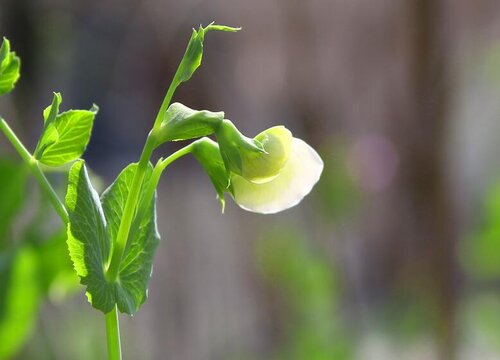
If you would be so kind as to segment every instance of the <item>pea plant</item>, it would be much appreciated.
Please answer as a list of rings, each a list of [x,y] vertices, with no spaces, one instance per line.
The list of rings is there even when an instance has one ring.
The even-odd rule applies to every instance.
[[[283,126],[272,127],[251,138],[244,136],[222,112],[192,109],[180,103],[171,103],[175,91],[180,84],[189,80],[201,64],[205,37],[209,31],[235,32],[240,29],[211,23],[192,32],[187,48],[161,105],[138,161],[125,167],[112,184],[99,196],[91,183],[85,161],[81,158],[89,142],[98,107],[94,105],[88,110],[69,110],[61,112],[62,95],[54,92],[52,103],[43,111],[43,129],[34,152],[28,151],[5,120],[0,117],[0,128],[36,179],[66,227],[66,243],[74,269],[86,291],[89,303],[104,314],[105,319],[109,360],[121,359],[121,354],[118,312],[131,315],[138,311],[147,298],[148,283],[151,276],[154,255],[160,240],[156,220],[156,192],[161,175],[171,163],[187,154],[192,154],[201,165],[211,181],[224,212],[225,196],[227,192],[242,209],[259,213],[275,213],[296,205],[309,193],[321,175],[323,163],[316,151],[303,141],[292,136],[291,132]],[[20,59],[11,51],[9,41],[4,37],[0,52],[0,95],[11,92],[20,76]],[[44,172],[47,167],[61,167],[71,163],[65,200],[60,199]],[[153,152],[165,142],[192,140],[189,144],[152,165],[151,160]]]

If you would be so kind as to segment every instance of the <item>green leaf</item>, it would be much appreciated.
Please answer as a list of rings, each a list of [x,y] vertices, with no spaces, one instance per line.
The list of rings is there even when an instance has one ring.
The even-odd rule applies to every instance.
[[[47,107],[43,112],[44,123],[49,123],[53,122],[56,118],[59,112],[59,108],[62,101],[62,97],[60,93],[58,92],[54,92],[54,96],[53,99],[52,104]]]
[[[15,251],[0,254],[0,359],[4,359],[11,358],[21,347],[27,339],[34,325],[40,301],[40,296],[37,279],[36,253],[31,246],[24,246]]]
[[[68,227],[68,243],[71,257],[82,284],[87,285],[87,296],[92,305],[105,313],[110,312],[116,303],[120,311],[131,315],[137,311],[147,298],[147,288],[152,269],[153,258],[159,239],[156,223],[155,198],[150,202],[146,218],[140,219],[138,229],[133,238],[129,241],[120,266],[117,280],[113,282],[107,281],[105,274],[112,248],[112,243],[116,238],[127,196],[131,187],[137,164],[132,164],[125,168],[115,181],[102,195],[102,206],[96,193],[91,184],[83,161],[77,161],[70,170],[68,191],[66,199],[66,204],[70,217],[70,223]],[[153,167],[149,166],[145,178],[144,190],[150,179]],[[143,190],[140,198],[144,196]]]
[[[179,103],[173,103],[166,112],[157,135],[159,145],[167,141],[175,141],[191,139],[209,135],[215,132],[220,125],[224,117],[224,112],[213,112],[205,110],[197,111]]]
[[[4,36],[2,44],[0,48],[0,95],[2,95],[11,92],[13,89],[20,76],[20,59],[16,56],[15,52],[10,52],[10,42]]]
[[[5,61],[10,53],[10,42],[7,38],[3,37],[2,45],[0,47],[0,66]]]
[[[193,143],[192,153],[202,166],[209,177],[216,191],[218,200],[220,200],[222,208],[222,212],[224,212],[225,202],[224,192],[230,191],[230,182],[229,177],[219,150],[218,144],[209,138],[203,138]]]
[[[147,289],[152,270],[153,258],[160,239],[156,223],[156,194],[146,206],[145,216],[141,219],[134,219],[134,224],[138,224],[137,230],[131,229],[131,235],[134,231],[134,236],[129,238],[120,267],[117,281],[120,285],[117,289],[117,303],[120,311],[131,314],[137,311],[147,298]],[[115,241],[129,191],[132,186],[134,176],[138,165],[134,163],[126,167],[111,186],[103,193],[102,198],[103,209],[107,220],[110,237]],[[144,199],[152,173],[152,166],[148,165],[138,204],[144,204]]]
[[[25,196],[25,188],[27,176],[26,170],[24,166],[8,160],[6,159],[0,159],[0,248],[1,250],[7,232],[11,225],[11,223],[23,203]]]
[[[114,307],[116,301],[115,288],[114,284],[108,283],[105,278],[105,270],[110,252],[110,240],[104,215],[97,192],[93,189],[83,160],[75,162],[69,171],[68,189],[66,197],[66,206],[70,219],[68,226],[68,237],[67,241],[71,259],[82,284],[87,286],[87,296],[92,305],[106,313]]]
[[[190,79],[196,70],[201,64],[203,52],[203,45],[205,34],[209,31],[213,30],[218,31],[235,32],[241,29],[222,25],[216,25],[212,23],[204,28],[201,25],[198,31],[194,29],[182,60],[174,77],[174,82],[176,86],[183,82],[185,82]]]
[[[54,98],[52,103],[43,113],[45,122],[43,132],[35,151],[35,158],[45,165],[52,166],[60,166],[80,158],[85,150],[90,139],[93,123],[98,110],[97,106],[94,105],[90,110],[71,110],[58,114],[60,104],[62,100],[60,93],[54,93]]]

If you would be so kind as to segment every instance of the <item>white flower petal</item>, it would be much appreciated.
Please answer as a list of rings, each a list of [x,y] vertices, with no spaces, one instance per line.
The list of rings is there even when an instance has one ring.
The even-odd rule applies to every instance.
[[[323,169],[323,162],[315,150],[302,140],[297,138],[293,138],[292,149],[289,160],[283,168],[279,176],[268,182],[259,184],[248,181],[241,177],[236,175],[232,178],[232,182],[235,202],[242,208],[249,211],[266,214],[275,213],[287,209],[296,205],[308,194],[319,179]]]

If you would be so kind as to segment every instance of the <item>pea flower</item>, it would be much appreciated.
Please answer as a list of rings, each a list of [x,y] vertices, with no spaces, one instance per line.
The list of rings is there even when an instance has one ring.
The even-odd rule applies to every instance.
[[[290,131],[283,126],[275,126],[262,132],[252,139],[243,136],[229,120],[224,120],[216,133],[217,143],[207,138],[203,138],[196,143],[192,152],[205,169],[216,189],[220,200],[224,204],[224,192],[230,192],[234,200],[241,208],[255,213],[270,214],[285,210],[298,204],[312,189],[319,179],[323,169],[323,162],[315,150],[301,139],[293,137]]]

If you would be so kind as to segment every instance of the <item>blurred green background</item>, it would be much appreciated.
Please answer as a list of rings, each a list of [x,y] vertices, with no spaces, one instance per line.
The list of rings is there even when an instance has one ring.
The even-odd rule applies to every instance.
[[[62,92],[65,108],[89,108],[94,101],[100,107],[86,159],[104,188],[126,164],[137,160],[145,138],[194,26],[211,22],[244,27],[240,33],[207,35],[203,65],[190,82],[180,87],[174,99],[196,109],[222,110],[249,137],[274,124],[283,124],[318,150],[325,162],[324,175],[312,193],[297,208],[266,217],[242,211],[229,200],[223,216],[209,181],[192,157],[183,159],[167,170],[159,190],[158,217],[162,241],[158,249],[147,302],[135,317],[121,317],[123,351],[126,359],[221,360],[329,360],[500,359],[500,117],[500,2],[493,0],[279,0],[275,1],[129,0],[0,0],[0,34],[8,37],[22,61],[22,76],[13,94],[0,98],[0,111],[31,150],[42,128],[42,110],[51,102],[53,90]],[[104,317],[90,307],[70,268],[61,223],[5,138],[0,137],[0,359],[101,359],[105,357]],[[65,191],[65,171],[48,174],[63,195]],[[163,157],[177,148],[170,143],[156,154]]]

